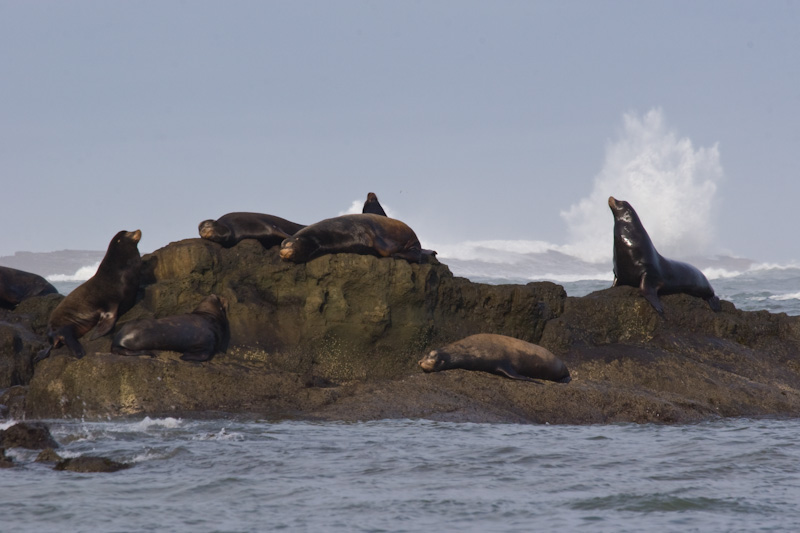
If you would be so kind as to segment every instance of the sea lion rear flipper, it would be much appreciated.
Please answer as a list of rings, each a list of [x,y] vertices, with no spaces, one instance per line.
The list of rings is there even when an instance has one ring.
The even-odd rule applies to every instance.
[[[181,355],[180,359],[185,361],[200,362],[204,362],[210,360],[214,353],[196,352],[187,352]]]
[[[107,334],[112,330],[117,320],[117,308],[101,313],[101,317],[96,326],[93,334],[91,335],[90,340],[94,340]]]
[[[509,367],[498,366],[495,370],[498,375],[501,375],[512,379],[531,382],[539,385],[543,384],[539,381],[529,377],[521,375],[511,368]]]
[[[40,361],[45,359],[49,356],[52,349],[52,345],[51,345],[46,348],[38,352],[36,356],[33,357],[32,361],[32,365],[34,365]]]

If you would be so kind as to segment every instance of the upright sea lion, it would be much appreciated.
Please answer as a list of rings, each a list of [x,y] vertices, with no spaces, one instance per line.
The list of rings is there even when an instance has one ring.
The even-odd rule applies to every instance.
[[[343,253],[352,253],[382,257],[400,258],[416,264],[421,261],[422,253],[419,240],[413,230],[401,221],[384,216],[373,214],[351,214],[323,220],[299,230],[295,235],[284,240],[281,246],[280,255],[282,259],[298,263],[302,263],[326,254]]]
[[[119,316],[132,307],[138,290],[141,265],[141,258],[137,245],[141,238],[141,230],[131,232],[125,231],[118,232],[111,241],[104,257],[95,275],[68,294],[53,311],[49,319],[48,336],[50,346],[38,354],[33,361],[35,363],[49,356],[51,349],[66,345],[74,357],[81,358],[86,353],[78,340],[95,327],[91,340],[98,338],[110,332],[114,326]]]
[[[368,214],[368,213],[380,215],[387,216],[384,210],[379,202],[377,197],[375,193],[371,192],[367,194],[367,199],[364,204],[362,211],[362,213]]]
[[[12,309],[24,300],[36,296],[42,296],[53,293],[58,293],[57,289],[44,278],[36,274],[15,269],[8,267],[0,266],[0,307],[7,309]]]
[[[482,371],[514,379],[535,382],[540,379],[564,383],[568,383],[571,379],[568,369],[560,359],[543,347],[508,336],[495,334],[475,334],[430,352],[418,362],[425,372],[435,372],[453,369],[460,369]]]
[[[279,244],[284,240],[306,226],[271,215],[258,213],[240,212],[234,212],[224,215],[216,220],[205,220],[199,224],[199,233],[201,237],[218,243],[226,247],[232,247],[243,239],[257,239],[266,249]]]
[[[156,319],[141,319],[124,324],[113,338],[111,349],[112,353],[124,355],[153,355],[152,350],[168,350],[182,353],[181,359],[188,361],[208,361],[216,352],[223,351],[229,335],[226,300],[213,294],[203,299],[191,313]]]
[[[721,311],[721,304],[705,275],[697,268],[689,264],[665,258],[658,253],[637,214],[628,202],[616,200],[613,196],[607,201],[614,217],[614,242],[613,265],[615,278],[612,286],[626,285],[640,288],[641,293],[662,317],[664,312],[658,294],[670,294],[683,293],[705,299],[713,311]]]

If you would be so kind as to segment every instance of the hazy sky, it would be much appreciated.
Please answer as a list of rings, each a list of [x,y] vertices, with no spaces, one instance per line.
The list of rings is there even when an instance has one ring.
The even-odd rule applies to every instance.
[[[610,195],[631,200],[644,221],[681,224],[692,251],[726,252],[763,261],[800,261],[800,4],[796,1],[587,1],[583,2],[359,1],[10,1],[0,0],[0,172],[2,184],[0,256],[20,250],[104,249],[116,231],[141,228],[143,253],[196,234],[199,221],[233,211],[262,211],[305,224],[339,214],[370,191],[417,232],[424,245],[488,239],[533,240],[577,245],[594,230],[610,258],[612,218],[604,200]]]

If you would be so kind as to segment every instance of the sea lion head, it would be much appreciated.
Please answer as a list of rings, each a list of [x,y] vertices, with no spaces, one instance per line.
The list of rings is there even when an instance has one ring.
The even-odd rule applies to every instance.
[[[369,192],[367,196],[367,202],[377,202],[378,200],[377,196],[375,193],[371,192]]]
[[[627,201],[617,200],[611,195],[608,200],[608,204],[616,220],[629,223],[634,221],[637,217],[633,208]]]
[[[319,249],[319,246],[314,238],[307,236],[301,239],[297,236],[293,236],[284,240],[281,245],[280,254],[281,259],[297,263],[306,262],[312,257],[313,252]]]
[[[222,243],[226,242],[231,237],[231,231],[228,227],[218,223],[217,221],[210,219],[204,221],[199,224],[198,229],[200,237],[209,240],[213,242]]]
[[[422,370],[427,373],[432,372],[437,372],[441,370],[449,360],[449,357],[447,353],[436,350],[432,350],[428,354],[418,361],[418,363]]]
[[[215,294],[210,294],[203,299],[194,310],[196,312],[203,312],[215,315],[219,317],[225,317],[228,309],[228,303],[226,299],[218,296]]]

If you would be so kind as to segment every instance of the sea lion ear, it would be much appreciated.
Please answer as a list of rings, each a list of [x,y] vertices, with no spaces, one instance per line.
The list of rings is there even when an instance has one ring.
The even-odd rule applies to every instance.
[[[96,326],[95,330],[89,340],[94,340],[105,335],[111,331],[115,324],[117,319],[117,310],[115,309],[104,312]]]

